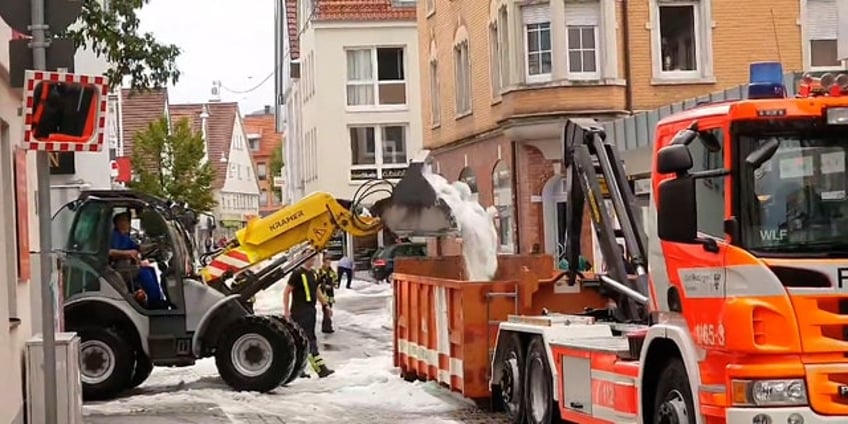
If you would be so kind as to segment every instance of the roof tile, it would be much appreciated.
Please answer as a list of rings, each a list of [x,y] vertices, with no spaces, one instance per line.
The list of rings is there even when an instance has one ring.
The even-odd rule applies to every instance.
[[[146,130],[149,124],[163,117],[168,103],[168,97],[167,90],[163,88],[161,89],[152,89],[148,91],[143,91],[133,92],[128,89],[122,89],[120,98],[121,118],[121,129],[125,156],[130,156],[132,152],[132,147],[136,133]]]
[[[414,2],[409,6],[398,6],[391,0],[316,0],[318,9],[313,18],[317,21],[416,21],[416,7]]]
[[[228,172],[228,162],[220,160],[222,157],[226,158],[230,150],[235,120],[239,113],[237,102],[211,102],[207,103],[209,116],[207,126],[207,130],[209,161],[215,173],[215,179],[213,183],[213,189],[219,189],[223,187]],[[179,104],[169,106],[172,126],[182,119],[188,119],[192,129],[197,132],[202,132],[202,124],[200,116],[203,104]]]
[[[297,25],[298,21],[297,13],[298,11],[298,0],[285,0],[286,19],[289,44],[289,56],[291,60],[295,60],[299,59],[299,29]]]

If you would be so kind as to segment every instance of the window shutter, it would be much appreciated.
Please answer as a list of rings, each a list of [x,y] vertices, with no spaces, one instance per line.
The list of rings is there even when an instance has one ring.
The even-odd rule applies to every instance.
[[[837,0],[807,0],[807,11],[805,23],[809,40],[833,40],[837,39],[838,27],[838,21]]]
[[[589,1],[581,2],[565,1],[565,22],[566,26],[600,26],[600,1]]]
[[[550,10],[548,4],[541,4],[539,5],[526,6],[522,7],[523,22],[525,25],[532,24],[550,23]]]

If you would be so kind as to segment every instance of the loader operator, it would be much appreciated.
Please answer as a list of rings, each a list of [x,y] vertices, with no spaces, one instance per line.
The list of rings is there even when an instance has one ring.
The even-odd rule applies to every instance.
[[[327,304],[323,306],[322,328],[322,332],[329,334],[334,333],[332,318],[332,309],[335,302],[334,295],[335,289],[340,288],[340,282],[339,277],[336,271],[332,269],[331,257],[325,253],[323,259],[322,267],[318,270],[319,286],[327,300]]]
[[[316,260],[315,255],[305,262],[302,266],[291,273],[284,294],[284,312],[287,318],[291,318],[302,328],[309,342],[309,361],[311,366],[321,379],[334,373],[334,370],[327,368],[319,353],[315,329],[316,325],[316,299],[324,306],[328,305],[328,301],[319,288],[319,280],[317,272],[314,268]],[[305,373],[300,377],[309,377]],[[332,313],[331,308],[327,312]]]
[[[131,224],[131,215],[129,211],[117,214],[113,218],[114,229],[112,233],[109,254],[110,260],[117,269],[128,266],[132,267],[136,264],[140,265],[135,275],[129,275],[129,279],[128,284],[135,286],[134,281],[138,281],[145,296],[140,296],[136,292],[136,298],[147,299],[144,303],[148,308],[155,309],[167,308],[167,303],[164,293],[160,285],[155,271],[149,261],[141,259],[140,247],[129,235]]]

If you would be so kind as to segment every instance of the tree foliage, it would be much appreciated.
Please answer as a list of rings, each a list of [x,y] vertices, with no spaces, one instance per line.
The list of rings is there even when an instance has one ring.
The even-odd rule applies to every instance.
[[[208,161],[204,162],[205,144],[201,134],[193,131],[187,119],[182,119],[173,126],[170,133],[167,119],[163,117],[149,124],[145,131],[137,133],[134,139],[131,160],[134,178],[129,186],[135,190],[185,203],[198,212],[210,212],[216,205],[212,191],[212,185],[214,178],[214,171]]]
[[[176,66],[176,60],[181,51],[176,45],[159,43],[151,33],[140,32],[137,12],[151,0],[107,0],[108,7],[104,8],[98,0],[83,0],[82,10],[78,24],[67,30],[62,36],[70,37],[78,47],[90,47],[97,56],[107,59],[110,66],[106,73],[112,88],[119,87],[125,76],[130,77],[130,86],[135,91],[153,88],[159,88],[178,81],[180,73]]]
[[[269,169],[270,173],[274,176],[282,176],[282,169],[284,165],[283,158],[282,145],[282,141],[273,148],[271,157],[269,163]]]
[[[277,177],[282,176],[282,169],[284,166],[282,146],[282,140],[280,143],[276,144],[272,151],[272,154],[269,163],[269,173],[271,174],[272,186],[272,191],[279,192],[280,195],[282,195],[282,187],[274,186],[273,183],[273,177]]]

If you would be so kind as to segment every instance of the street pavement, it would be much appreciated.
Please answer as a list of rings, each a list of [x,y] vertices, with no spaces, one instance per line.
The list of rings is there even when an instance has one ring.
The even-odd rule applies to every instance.
[[[325,422],[328,412],[319,405],[301,405],[290,400],[295,394],[280,393],[264,395],[246,395],[230,391],[217,375],[204,374],[201,369],[192,373],[192,369],[158,369],[149,381],[121,398],[105,403],[92,403],[84,407],[84,424],[292,424]],[[349,297],[338,296],[336,333],[329,336],[319,335],[322,353],[331,366],[353,360],[372,357],[390,351],[392,342],[391,329],[386,327],[368,328],[357,326],[354,317],[387,315],[389,298],[387,290],[382,296]],[[428,383],[415,390],[423,391],[447,405],[458,405],[435,413],[405,408],[398,409],[389,402],[368,405],[351,398],[349,404],[344,397],[328,407],[343,411],[343,416],[335,416],[332,421],[336,423],[365,424],[447,424],[451,423],[490,424],[507,423],[504,416],[483,411],[457,399],[457,395]],[[305,386],[301,383],[302,389],[319,391],[305,398],[340,389],[326,386]],[[357,284],[366,288],[372,284],[360,280]],[[390,396],[391,394],[375,393],[371,396]],[[344,385],[345,379],[336,384]],[[335,377],[348,378],[342,374]]]

